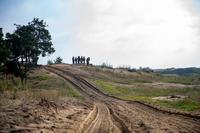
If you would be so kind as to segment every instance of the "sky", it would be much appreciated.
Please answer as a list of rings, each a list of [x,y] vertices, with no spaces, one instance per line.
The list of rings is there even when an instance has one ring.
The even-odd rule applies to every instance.
[[[160,68],[179,67],[200,67],[200,63],[199,59],[200,55],[200,0],[117,0],[36,0],[0,0],[0,25],[3,29],[4,33],[8,32],[12,32],[16,29],[13,24],[26,24],[34,18],[39,18],[44,20],[48,25],[48,29],[52,36],[52,41],[56,50],[56,52],[51,56],[39,59],[39,63],[44,64],[50,59],[53,60],[60,55],[66,63],[71,63],[72,56],[82,55],[91,58],[91,63],[98,64],[105,62],[114,66],[130,66],[135,68],[142,67]]]

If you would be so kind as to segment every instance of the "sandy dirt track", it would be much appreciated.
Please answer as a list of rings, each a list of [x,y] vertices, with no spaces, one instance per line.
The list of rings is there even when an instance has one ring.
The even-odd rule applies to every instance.
[[[105,94],[93,85],[83,78],[84,73],[77,69],[75,69],[69,65],[58,65],[56,66],[49,66],[45,67],[46,70],[58,75],[68,81],[78,89],[94,106],[93,110],[90,113],[81,124],[80,129],[76,132],[96,133],[100,132],[104,133],[109,132],[137,132],[168,133],[172,132],[193,133],[200,133],[200,118],[198,117],[187,115],[162,111],[146,105],[142,103],[136,102],[125,101]]]
[[[7,132],[16,133],[42,133],[40,132],[47,133],[61,133],[65,132],[68,133],[76,133],[82,123],[88,115],[92,109],[92,106],[88,103],[89,104],[85,103],[84,104],[80,103],[75,103],[72,101],[65,101],[57,103],[46,100],[42,100],[38,102],[26,102],[19,106],[6,108],[0,108],[0,133],[9,133]]]

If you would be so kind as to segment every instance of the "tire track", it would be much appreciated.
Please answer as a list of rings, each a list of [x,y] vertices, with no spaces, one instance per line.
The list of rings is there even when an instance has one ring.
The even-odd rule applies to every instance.
[[[97,105],[98,111],[104,112],[103,116],[99,114],[94,120],[88,127],[86,131],[91,132],[100,132],[101,128],[102,122],[105,123],[103,118],[107,119],[107,122],[111,125],[116,129],[116,125],[124,132],[136,131],[143,132],[164,132],[168,131],[179,132],[200,132],[200,120],[198,116],[197,117],[192,115],[169,112],[158,109],[140,102],[128,101],[117,98],[106,94],[101,91],[95,87],[86,80],[82,78],[77,74],[73,74],[70,70],[65,70],[55,67],[47,67],[46,69],[62,77],[70,82],[75,86],[78,87],[80,92],[81,92],[90,99],[94,100]],[[111,131],[107,129],[103,132]]]
[[[149,108],[146,106],[145,106],[135,103],[133,107],[133,105],[126,106],[131,110],[137,109],[139,112],[143,112],[143,113],[155,118],[156,118],[160,121],[167,122],[165,123],[170,123],[170,126],[173,126],[177,128],[178,129],[182,128],[183,129],[189,132],[200,132],[200,119],[196,119],[192,117],[192,118],[186,116],[178,115],[156,111],[154,109],[150,108]]]
[[[103,133],[107,132],[120,133],[121,131],[112,121],[108,107],[106,105],[102,103],[96,103],[97,108],[99,109],[96,117],[84,132],[87,133],[94,133],[99,132]]]
[[[120,123],[121,122],[115,121],[115,120],[113,116],[110,112],[110,110],[107,106],[107,105],[100,97],[102,96],[98,93],[90,89],[89,88],[88,86],[81,82],[78,82],[67,76],[59,72],[59,70],[52,70],[54,69],[47,67],[49,68],[45,68],[46,70],[56,74],[68,81],[76,87],[81,91],[81,93],[88,97],[89,99],[94,101],[95,110],[97,110],[96,113],[95,118],[94,115],[90,115],[89,118],[85,118],[88,119],[92,120],[90,121],[86,121],[81,125],[82,129],[83,130],[79,132],[90,133],[103,133],[107,132],[120,133],[124,131],[123,127],[126,126]],[[119,126],[115,126],[117,125],[121,125]],[[98,96],[99,98],[97,98]],[[122,125],[124,126],[120,126]],[[122,129],[120,128],[122,127]],[[77,80],[77,77],[76,78]],[[114,121],[116,122],[113,122]]]

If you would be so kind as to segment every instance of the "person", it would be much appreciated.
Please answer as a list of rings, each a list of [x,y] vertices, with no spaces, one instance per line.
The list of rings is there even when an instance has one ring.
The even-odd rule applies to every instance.
[[[80,56],[78,56],[78,64],[80,64]]]
[[[75,59],[73,55],[72,59],[72,63],[73,65],[75,60],[73,59]]]
[[[83,62],[83,56],[81,56],[80,59],[80,64],[84,63]]]
[[[85,56],[83,56],[83,64],[85,64]]]
[[[77,64],[77,57],[75,57],[75,64]]]
[[[90,59],[90,58],[89,56],[86,60],[87,64],[88,65],[89,65]]]

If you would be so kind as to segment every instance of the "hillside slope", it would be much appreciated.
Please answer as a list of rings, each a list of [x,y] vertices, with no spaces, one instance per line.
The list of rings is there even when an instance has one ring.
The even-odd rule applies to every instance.
[[[163,76],[155,73],[135,72],[130,72],[120,69],[110,69],[97,67],[60,64],[55,65],[45,66],[34,70],[30,73],[27,87],[21,87],[21,86],[17,79],[8,78],[8,80],[1,80],[1,86],[4,93],[1,93],[0,112],[0,131],[3,132],[62,132],[85,132],[89,133],[98,132],[125,132],[155,132],[159,133],[172,132],[193,132],[198,133],[200,130],[200,115],[199,111],[200,87],[197,80],[191,80],[191,77]],[[166,100],[154,99],[161,96],[173,96]],[[186,96],[182,99],[177,99],[177,95]],[[175,80],[177,82],[171,82]]]

